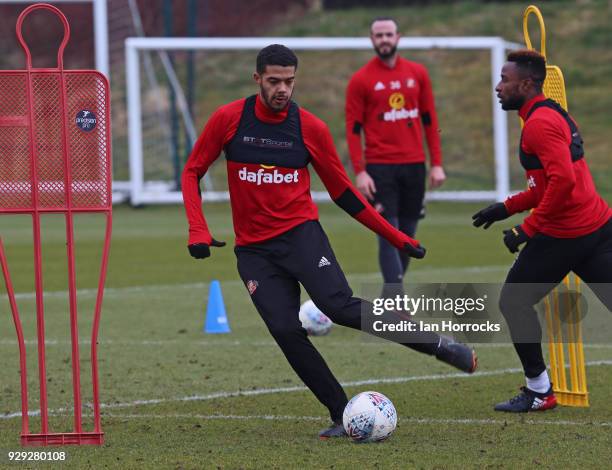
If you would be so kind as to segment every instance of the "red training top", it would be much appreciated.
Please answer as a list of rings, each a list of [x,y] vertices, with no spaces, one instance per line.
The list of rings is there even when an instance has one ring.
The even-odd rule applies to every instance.
[[[589,234],[601,227],[612,217],[612,210],[597,192],[587,164],[583,157],[573,163],[569,147],[572,138],[569,126],[561,114],[550,108],[542,107],[535,110],[526,121],[521,138],[521,148],[523,152],[537,156],[543,168],[526,170],[528,189],[507,199],[505,203],[507,210],[511,214],[533,209],[532,213],[525,219],[521,227],[529,237],[539,233],[558,238],[573,238]],[[523,104],[518,114],[524,121],[534,104],[546,99],[542,94]]]
[[[398,57],[394,68],[389,68],[379,57],[375,57],[353,75],[349,83],[346,94],[346,133],[349,152],[356,175],[365,169],[365,163],[389,163],[394,164],[425,162],[421,122],[424,128],[430,155],[431,166],[438,166],[442,164],[440,136],[431,83],[427,70],[423,65]],[[361,137],[361,127],[365,133],[365,162],[363,156]]]
[[[318,219],[318,211],[310,196],[310,176],[307,168],[288,168],[257,163],[243,163],[227,160],[228,181],[236,241],[236,245],[247,245],[262,242],[277,236],[306,221]],[[418,242],[396,229],[374,210],[352,185],[337,155],[331,135],[325,123],[304,109],[299,108],[299,117],[303,142],[311,158],[311,163],[334,201],[360,222],[386,239],[400,250],[407,243],[418,247]],[[189,244],[201,243],[210,244],[212,238],[202,211],[199,181],[236,133],[246,100],[241,99],[218,108],[210,118],[192,151],[182,174],[182,189],[185,208],[189,224]],[[255,107],[255,118],[265,123],[281,124],[287,116],[287,109],[275,114],[257,96]]]

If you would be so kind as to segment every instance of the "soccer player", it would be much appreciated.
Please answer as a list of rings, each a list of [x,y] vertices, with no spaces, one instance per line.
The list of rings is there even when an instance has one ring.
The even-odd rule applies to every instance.
[[[345,113],[347,142],[358,189],[368,199],[390,224],[412,237],[416,234],[418,221],[424,215],[425,173],[425,153],[423,143],[423,130],[428,144],[431,167],[428,182],[433,189],[442,185],[446,177],[443,169],[439,131],[431,83],[427,70],[423,65],[401,58],[396,51],[400,37],[395,20],[385,17],[375,19],[371,24],[370,36],[376,55],[352,76],[347,88]],[[401,285],[409,263],[409,257],[383,237],[378,237],[380,267],[386,287],[383,293],[391,294],[402,292]],[[362,131],[365,136],[365,152],[362,145]]]
[[[358,221],[387,239],[398,249],[416,258],[422,258],[426,251],[418,242],[387,223],[353,187],[336,153],[330,132],[323,122],[291,100],[298,60],[291,50],[281,45],[271,45],[259,51],[254,78],[259,87],[259,94],[221,106],[212,115],[193,149],[183,172],[182,183],[184,203],[189,224],[188,248],[192,257],[201,259],[210,256],[210,248],[225,245],[212,237],[202,212],[199,181],[223,150],[225,154],[236,242],[235,252],[238,262],[238,271],[258,312],[295,372],[329,411],[333,424],[319,435],[323,438],[345,435],[341,417],[348,399],[341,386],[309,339],[299,320],[300,284],[304,287],[316,305],[335,323],[361,330],[361,311],[372,311],[372,305],[354,297],[318,219],[317,208],[311,199],[308,163],[312,164],[335,203]],[[431,355],[470,374],[476,367],[476,355],[469,347],[432,333],[422,333],[406,346]]]
[[[501,79],[495,90],[504,111],[516,110],[525,123],[521,137],[519,149],[521,164],[526,171],[528,189],[507,199],[504,203],[496,203],[480,211],[473,216],[475,226],[487,228],[496,221],[504,220],[514,214],[533,209],[520,225],[505,231],[503,241],[511,253],[516,253],[524,245],[508,274],[500,296],[500,308],[509,326],[514,345],[523,367],[527,384],[516,397],[495,406],[496,411],[521,412],[552,409],[557,405],[546,369],[541,346],[541,329],[534,306],[571,271],[587,283],[608,309],[612,308],[612,211],[596,190],[584,155],[583,142],[575,121],[555,102],[544,97],[542,89],[546,74],[545,58],[535,51],[521,50],[509,54],[501,72]]]

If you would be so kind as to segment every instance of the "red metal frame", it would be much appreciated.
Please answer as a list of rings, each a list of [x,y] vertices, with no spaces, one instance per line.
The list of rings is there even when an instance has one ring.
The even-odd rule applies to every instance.
[[[0,159],[0,214],[28,214],[32,216],[34,256],[41,429],[40,433],[31,433],[29,427],[26,352],[23,332],[3,244],[0,238],[0,260],[19,345],[22,404],[21,445],[103,444],[103,434],[101,426],[98,379],[97,342],[112,229],[110,103],[108,79],[98,72],[89,70],[63,70],[63,54],[71,32],[68,21],[58,8],[48,4],[36,4],[25,9],[19,16],[16,27],[17,36],[26,57],[26,70],[0,71]],[[72,355],[72,371],[74,410],[74,432],[49,432],[45,344],[45,323],[41,247],[41,214],[65,214]],[[83,431],[80,374],[80,361],[74,243],[74,213],[98,213],[106,215],[106,228],[91,337],[91,354],[94,424],[93,431]],[[64,36],[57,53],[57,68],[33,68],[30,51],[22,36],[22,26],[26,17],[35,10],[47,10],[56,14],[64,26]],[[97,123],[90,133],[76,127],[74,110],[96,109]]]

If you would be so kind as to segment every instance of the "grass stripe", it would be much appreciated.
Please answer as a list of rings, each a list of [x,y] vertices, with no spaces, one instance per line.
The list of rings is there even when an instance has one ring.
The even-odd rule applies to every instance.
[[[522,419],[523,415],[519,415],[520,421],[515,422],[509,419],[504,420],[485,418],[481,419],[473,418],[446,418],[416,417],[403,417],[399,415],[399,423],[423,424],[480,425],[496,425],[505,426],[509,424],[555,426],[579,426],[602,427],[612,427],[612,422],[581,421],[563,420],[544,420]],[[229,415],[215,414],[211,415],[197,414],[129,414],[103,413],[103,417],[123,420],[152,419],[219,420],[228,420],[251,421],[257,420],[272,421],[317,421],[325,422],[329,421],[329,417],[319,416],[268,415]],[[52,416],[71,416],[57,413]],[[90,418],[94,415],[84,414],[83,417]]]
[[[187,419],[210,420],[282,420],[305,421],[329,421],[329,417],[307,416],[269,415],[218,415],[186,414],[172,414],[168,415],[160,414],[104,414],[105,417],[121,419]],[[436,418],[424,417],[420,418],[399,416],[399,423],[432,424],[482,425],[505,425],[512,424],[512,421],[507,420],[462,418]],[[612,422],[575,421],[567,420],[521,420],[515,424],[542,425],[575,426],[612,427]]]
[[[308,391],[306,386],[294,386],[251,390],[224,391],[203,395],[196,395],[181,397],[138,400],[123,403],[101,404],[100,409],[113,409],[181,402],[204,401],[227,398],[299,392]],[[470,375],[458,372],[456,373],[382,378],[343,382],[341,386],[346,387],[379,384],[391,384],[418,381],[429,381],[453,379],[469,379],[502,375],[521,372],[521,368],[507,368],[495,370],[476,372]],[[586,366],[605,366],[612,365],[612,360],[587,361]],[[22,412],[15,412],[1,415],[0,419],[8,419],[20,417]],[[49,410],[49,413],[62,413],[68,410],[61,408],[54,410]],[[40,415],[40,409],[28,413],[31,417]]]
[[[118,339],[98,340],[99,345],[153,346],[174,345],[174,344],[187,345],[193,345],[209,347],[226,347],[245,346],[249,347],[276,346],[276,342],[272,340],[250,341],[220,339],[211,341],[206,339],[198,340],[136,340],[127,338],[125,339]],[[512,344],[500,343],[473,343],[476,349],[492,349],[512,347]],[[62,346],[71,345],[70,341],[50,338],[45,341],[45,346]],[[612,344],[583,344],[584,349],[612,349]],[[362,341],[359,346],[379,346],[392,343],[380,341]],[[17,340],[10,338],[0,338],[0,345],[17,346]],[[347,340],[342,342],[334,341],[330,341],[326,346],[337,346],[346,347],[346,344],[356,342]],[[37,340],[33,338],[24,340],[26,345],[37,345]],[[92,341],[85,339],[79,341],[79,345],[90,345]]]
[[[112,296],[133,293],[147,293],[154,292],[165,289],[202,289],[207,288],[208,283],[187,283],[148,285],[121,287],[107,287],[105,290],[105,296]],[[491,266],[479,266],[448,268],[438,268],[426,267],[411,271],[411,276],[417,277],[421,274],[431,275],[436,274],[448,274],[459,273],[463,274],[472,273],[480,273],[495,272],[501,270],[507,270],[509,266],[503,265],[493,265]],[[369,273],[347,273],[347,277],[353,282],[368,281],[380,281],[381,277],[380,272],[373,272]],[[43,295],[47,298],[63,298],[68,296],[68,290],[60,290],[58,291],[45,291]],[[35,299],[35,292],[23,292],[14,294],[17,300],[30,300]],[[77,289],[77,295],[84,297],[97,296],[97,289]],[[226,280],[221,281],[222,285],[235,286],[241,286],[243,283],[239,280]],[[8,296],[5,293],[0,296],[0,301],[8,300]]]

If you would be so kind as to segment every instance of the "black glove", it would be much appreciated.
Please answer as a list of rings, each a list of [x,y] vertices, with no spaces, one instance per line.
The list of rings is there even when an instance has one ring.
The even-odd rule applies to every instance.
[[[484,224],[484,229],[488,229],[494,222],[506,219],[510,216],[504,203],[495,203],[481,210],[472,216],[474,226],[479,227]]]
[[[519,246],[524,243],[528,241],[530,238],[523,230],[519,224],[511,229],[503,231],[504,237],[503,241],[506,246],[511,253],[515,253],[519,251]]]
[[[419,259],[425,258],[426,250],[423,246],[419,245],[415,247],[409,243],[405,243],[402,251],[406,253],[411,257]]]
[[[222,242],[212,239],[210,244],[201,243],[197,243],[188,245],[188,250],[190,254],[193,258],[200,259],[204,259],[210,256],[210,246],[217,247],[222,247],[226,245],[226,243]]]

